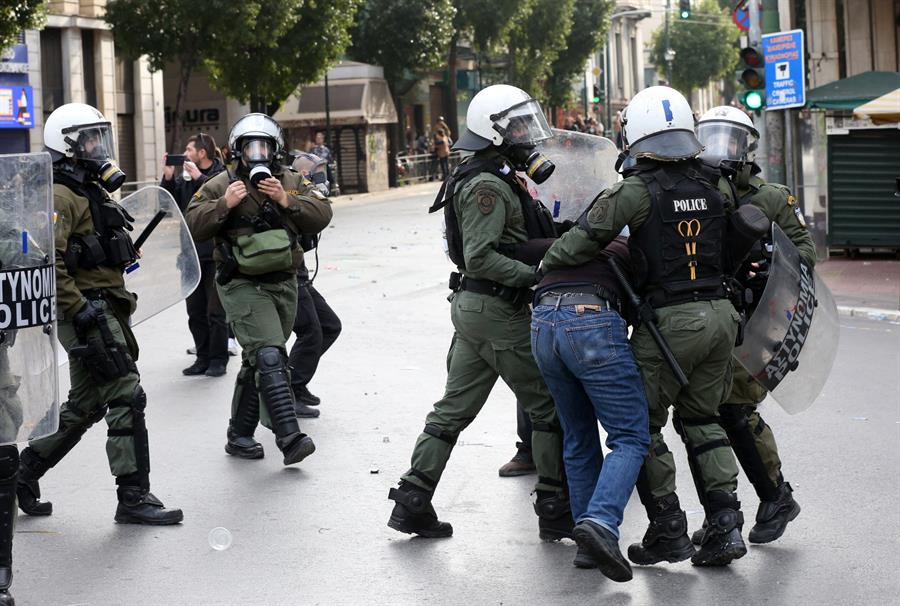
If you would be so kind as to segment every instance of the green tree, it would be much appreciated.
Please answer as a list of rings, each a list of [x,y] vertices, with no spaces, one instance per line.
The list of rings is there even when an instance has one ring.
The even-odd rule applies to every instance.
[[[390,138],[390,157],[389,166],[391,183],[396,184],[395,157],[402,139],[402,117],[401,98],[418,79],[417,73],[439,68],[443,62],[453,30],[453,20],[455,11],[452,0],[365,0],[358,13],[356,24],[351,31],[352,46],[348,52],[353,59],[382,66],[397,111],[398,121]]]
[[[509,83],[519,87],[542,101],[546,101],[547,95],[541,86],[550,74],[551,67],[565,46],[572,24],[572,15],[574,10],[575,0],[534,0],[530,5],[517,12],[513,19],[508,40]]]
[[[45,0],[14,0],[3,2],[0,6],[0,51],[16,43],[18,35],[25,29],[36,29],[42,26],[45,16]]]
[[[676,54],[672,66],[672,86],[689,97],[692,91],[728,74],[735,69],[739,56],[736,44],[740,31],[733,24],[728,10],[720,8],[717,0],[703,0],[694,9],[690,20],[672,19],[670,23],[669,46]],[[663,70],[665,65],[666,37],[663,25],[652,36],[652,58],[654,63]]]
[[[571,19],[571,28],[563,48],[551,66],[544,88],[550,107],[557,107],[565,105],[571,101],[573,80],[583,73],[585,64],[590,55],[603,45],[609,25],[609,15],[615,3],[611,0],[576,0]],[[591,89],[587,94],[591,95]]]
[[[361,0],[257,0],[253,5],[259,8],[246,21],[233,27],[233,35],[227,44],[218,44],[209,50],[209,58],[205,63],[210,72],[212,86],[243,102],[250,102],[251,110],[272,114],[300,85],[318,81],[344,52],[350,43],[349,30]]]
[[[111,26],[117,48],[125,56],[133,60],[146,55],[151,71],[162,70],[169,61],[179,61],[179,81],[174,110],[174,119],[168,145],[169,150],[179,141],[184,119],[183,106],[191,76],[207,57],[210,49],[216,46],[229,44],[237,24],[242,23],[255,13],[256,5],[252,2],[232,2],[225,0],[210,0],[201,6],[194,0],[109,0],[106,7],[106,20]]]

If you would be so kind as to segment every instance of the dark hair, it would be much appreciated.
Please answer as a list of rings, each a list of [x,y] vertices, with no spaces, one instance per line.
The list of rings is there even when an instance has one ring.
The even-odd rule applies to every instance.
[[[188,143],[192,143],[197,150],[205,150],[208,159],[212,160],[217,157],[217,150],[215,142],[212,136],[201,132],[196,135],[192,136],[188,139]]]

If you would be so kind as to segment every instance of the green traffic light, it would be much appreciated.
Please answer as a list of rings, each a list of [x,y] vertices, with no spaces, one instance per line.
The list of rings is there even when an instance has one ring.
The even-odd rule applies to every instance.
[[[743,103],[748,109],[755,110],[762,108],[764,103],[764,99],[762,95],[759,91],[748,91],[743,98]]]
[[[600,101],[600,97],[596,96],[595,95],[592,99],[592,102],[595,103],[599,103]]]
[[[690,16],[690,12],[686,10],[682,10],[680,14],[682,20],[683,19],[688,19]]]

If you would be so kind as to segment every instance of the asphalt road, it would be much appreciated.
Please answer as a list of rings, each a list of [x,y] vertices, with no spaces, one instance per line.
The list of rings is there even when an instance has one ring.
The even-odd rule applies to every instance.
[[[894,602],[898,596],[900,469],[900,324],[841,318],[841,347],[832,376],[813,410],[791,417],[769,402],[762,411],[779,439],[786,476],[804,510],[778,543],[751,547],[747,556],[726,569],[697,569],[686,563],[639,568],[632,583],[615,584],[597,572],[573,568],[574,543],[541,544],[529,495],[533,478],[500,479],[496,471],[515,451],[515,401],[505,385],[498,385],[481,415],[461,437],[433,502],[442,518],[454,524],[454,538],[439,540],[414,539],[385,527],[392,504],[385,496],[408,465],[410,451],[431,405],[442,393],[450,328],[446,281],[450,268],[440,246],[440,217],[425,214],[431,200],[423,196],[396,196],[366,204],[338,202],[333,226],[322,239],[317,286],[342,318],[345,332],[324,359],[311,390],[322,397],[322,417],[301,423],[315,440],[319,450],[303,463],[284,469],[270,432],[259,431],[267,458],[250,462],[226,456],[223,448],[236,362],[224,378],[183,377],[180,371],[192,361],[184,352],[190,341],[183,306],[177,306],[136,327],[141,346],[139,365],[148,399],[153,491],[168,505],[185,509],[182,526],[158,528],[114,524],[115,488],[104,454],[105,428],[97,425],[42,484],[45,496],[54,502],[55,514],[48,518],[19,517],[15,542],[14,591],[19,605],[39,605],[534,604],[877,604]],[[678,460],[680,495],[693,530],[703,519],[677,435],[668,427],[666,437]],[[647,521],[635,494],[622,527],[622,547],[641,538]],[[212,550],[207,535],[215,526],[230,529],[234,544],[225,551]],[[740,490],[749,524],[759,502],[743,477]]]

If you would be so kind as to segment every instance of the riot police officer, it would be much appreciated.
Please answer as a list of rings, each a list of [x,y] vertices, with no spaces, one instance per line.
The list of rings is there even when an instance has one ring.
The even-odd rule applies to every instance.
[[[535,259],[530,264],[518,259],[527,255],[528,243],[554,236],[552,220],[531,197],[515,171],[522,171],[538,183],[546,179],[554,167],[547,158],[534,151],[535,143],[552,135],[538,102],[522,90],[508,85],[493,85],[477,93],[467,111],[467,130],[453,148],[476,152],[453,171],[441,189],[431,211],[444,209],[449,255],[460,271],[451,274],[451,317],[455,330],[448,358],[448,374],[444,397],[433,406],[412,454],[410,469],[402,475],[399,487],[390,489],[389,498],[396,502],[387,525],[396,530],[428,537],[451,537],[452,525],[439,521],[430,501],[458,437],[479,413],[498,377],[502,377],[531,416],[533,427],[532,443],[537,472],[535,511],[539,518],[539,537],[545,541],[571,537],[573,523],[565,488],[561,449],[561,430],[551,397],[541,377],[530,349],[530,287],[536,282]]]
[[[299,240],[301,233],[317,233],[326,227],[332,216],[330,201],[298,174],[283,167],[284,141],[281,127],[270,117],[257,112],[241,117],[230,132],[228,144],[237,163],[234,174],[230,169],[208,180],[189,202],[186,219],[193,236],[198,241],[214,238],[218,291],[229,322],[242,349],[242,367],[237,377],[225,449],[230,455],[254,459],[264,456],[262,446],[252,438],[258,421],[273,431],[285,465],[296,464],[314,452],[315,446],[311,438],[300,430],[295,413],[285,343],[291,332],[297,304],[296,270],[303,264],[303,252]]]
[[[44,125],[44,143],[53,160],[58,331],[59,340],[69,355],[71,386],[67,401],[60,408],[58,430],[52,435],[31,441],[21,454],[17,491],[20,508],[29,515],[51,515],[52,503],[40,501],[39,479],[75,446],[89,427],[104,418],[108,425],[106,449],[112,474],[116,477],[118,504],[114,519],[120,523],[165,525],[181,523],[183,516],[181,509],[167,509],[149,490],[150,457],[144,411],[147,401],[136,365],[139,349],[128,320],[136,307],[136,297],[124,288],[123,270],[138,258],[129,234],[133,218],[108,195],[120,188],[126,177],[114,162],[112,126],[96,108],[75,102],[55,109]]]
[[[754,160],[759,134],[748,115],[736,107],[721,106],[710,109],[702,116],[697,127],[698,138],[705,149],[699,156],[712,181],[717,181],[721,191],[731,195],[738,207],[748,204],[758,207],[772,222],[777,223],[796,246],[811,268],[815,263],[815,248],[796,199],[786,186],[767,183],[759,177],[760,169]],[[720,417],[738,461],[753,486],[760,500],[755,524],[748,534],[750,543],[767,543],[780,538],[789,522],[799,514],[801,506],[792,498],[792,487],[783,479],[778,451],[772,430],[759,414],[757,408],[768,393],[742,366],[737,365],[734,371],[732,388],[724,404],[719,409]],[[741,278],[747,278],[747,272],[752,270],[755,276],[744,280],[758,296],[765,284],[765,243],[761,244],[752,260],[756,266],[746,268]],[[703,531],[696,531],[692,538],[697,545],[702,541]],[[753,312],[752,302],[746,312]]]
[[[645,565],[663,561],[676,562],[689,558],[698,566],[726,565],[747,552],[741,536],[742,516],[736,494],[737,466],[716,412],[730,389],[730,375],[739,315],[725,295],[726,255],[723,244],[727,218],[725,200],[713,185],[701,176],[696,158],[702,149],[694,133],[694,119],[689,104],[680,93],[668,87],[650,87],[636,94],[623,112],[624,135],[630,156],[637,160],[628,177],[599,195],[588,213],[550,248],[542,264],[546,271],[579,264],[593,257],[627,225],[632,233],[629,242],[637,276],[635,287],[653,309],[658,325],[689,381],[682,387],[643,322],[630,340],[640,368],[649,405],[650,447],[637,481],[637,490],[651,522],[641,544],[630,545],[627,556],[635,563]],[[691,472],[710,525],[702,544],[696,553],[687,534],[687,522],[675,491],[675,463],[660,431],[667,421],[669,407],[674,407],[673,424],[686,445]]]

